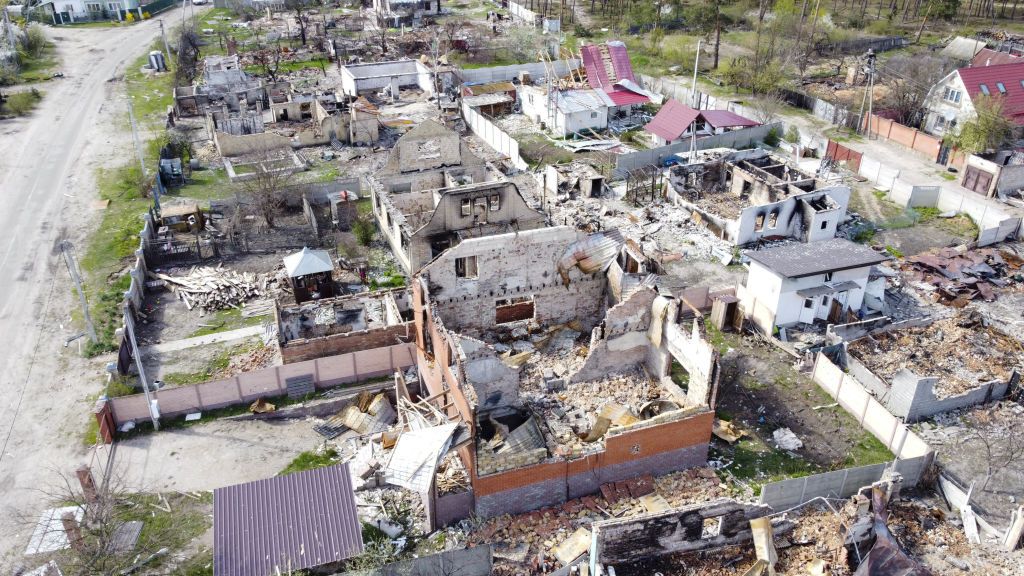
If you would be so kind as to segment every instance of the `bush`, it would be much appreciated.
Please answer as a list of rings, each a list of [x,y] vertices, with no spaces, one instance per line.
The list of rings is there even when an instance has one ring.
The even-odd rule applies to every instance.
[[[352,230],[358,242],[364,246],[369,246],[375,237],[376,231],[375,224],[367,217],[360,217],[353,223]]]
[[[23,49],[26,54],[32,57],[37,57],[43,54],[47,46],[48,42],[45,32],[42,26],[36,23],[32,23],[27,29],[23,41]]]
[[[592,36],[592,32],[588,28],[578,23],[574,25],[574,35],[579,38],[588,38]]]
[[[772,128],[765,137],[763,141],[767,146],[773,147],[777,147],[780,141],[780,137],[776,128]]]
[[[2,106],[3,111],[12,114],[20,116],[26,115],[32,111],[42,97],[42,93],[35,89],[28,91],[12,93],[8,95],[6,100]]]
[[[792,143],[796,144],[800,142],[800,133],[798,129],[795,125],[790,125],[785,134],[785,140]]]

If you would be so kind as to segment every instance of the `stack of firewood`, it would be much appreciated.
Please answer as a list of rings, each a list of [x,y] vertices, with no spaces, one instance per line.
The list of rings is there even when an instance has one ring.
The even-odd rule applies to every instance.
[[[247,300],[261,296],[266,288],[266,279],[259,279],[256,274],[246,272],[237,272],[220,268],[198,267],[192,269],[187,276],[170,276],[165,274],[149,272],[149,276],[162,282],[191,310],[197,307],[205,312],[237,307]]]

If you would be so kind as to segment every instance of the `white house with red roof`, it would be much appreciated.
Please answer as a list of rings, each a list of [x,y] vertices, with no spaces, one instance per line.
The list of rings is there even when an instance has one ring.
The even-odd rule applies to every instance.
[[[757,122],[726,110],[698,110],[674,100],[670,99],[643,129],[651,134],[657,146],[663,146],[689,139],[695,130],[697,139],[723,132],[760,125]]]
[[[1018,127],[1024,126],[1024,60],[1023,62],[961,68],[952,72],[932,87],[925,100],[927,111],[923,128],[927,132],[939,136],[956,131],[956,127],[976,117],[975,100],[984,95],[1003,98],[1003,113]]]

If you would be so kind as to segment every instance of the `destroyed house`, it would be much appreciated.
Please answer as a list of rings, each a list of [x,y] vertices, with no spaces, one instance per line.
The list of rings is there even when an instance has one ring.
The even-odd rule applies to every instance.
[[[265,108],[269,103],[268,93],[262,81],[248,76],[240,66],[238,56],[207,56],[204,60],[203,82],[189,86],[175,87],[174,92],[174,111],[179,116],[183,117],[204,115],[211,105],[223,104],[232,113],[259,105]]]
[[[379,227],[404,269],[411,274],[449,247],[466,238],[537,228],[544,225],[545,215],[529,206],[513,183],[495,180],[498,176],[479,158],[472,154],[456,133],[432,121],[426,121],[401,137],[392,150],[385,166],[370,180],[373,191],[373,209]]]
[[[928,318],[914,325],[909,323],[845,343],[842,348],[839,363],[849,375],[877,397],[894,416],[913,422],[944,412],[966,408],[1003,398],[1018,380],[1024,357],[1017,342],[991,326],[986,326],[978,316],[963,312],[956,316],[933,321]]]
[[[728,153],[696,163],[672,166],[666,196],[668,200],[695,213],[700,222],[728,242],[740,246],[766,239],[794,238],[808,243],[834,238],[838,225],[845,219],[851,191],[846,185],[830,185],[763,150],[750,150]]]
[[[869,312],[865,305],[865,295],[874,266],[889,259],[886,255],[845,239],[837,238],[815,243],[793,243],[757,251],[749,250],[743,253],[750,261],[748,275],[740,296],[746,316],[765,334],[774,334],[777,328],[827,321],[832,324],[845,323],[851,314],[856,319]]]
[[[699,466],[706,461],[713,417],[711,404],[718,377],[718,353],[704,338],[701,319],[679,323],[679,302],[653,288],[653,276],[625,273],[616,261],[624,242],[616,230],[589,235],[565,226],[466,240],[436,257],[412,282],[419,382],[423,393],[431,395],[452,421],[468,424],[473,439],[456,450],[470,478],[473,514],[483,517],[533,510],[599,491],[600,484]],[[691,378],[684,389],[667,376],[673,361],[679,362]],[[625,293],[610,289],[611,278],[635,277]],[[474,268],[472,278],[463,272]]]
[[[394,28],[411,25],[418,25],[422,20],[424,16],[435,16],[441,14],[441,0],[373,0],[373,10],[377,15],[380,23]]]
[[[383,62],[352,64],[341,66],[341,86],[343,94],[353,98],[370,93],[385,93],[397,102],[402,88],[415,88],[429,94],[434,92],[434,80],[431,69],[419,61],[410,59]]]
[[[285,364],[394,345],[408,340],[412,333],[412,313],[409,293],[404,289],[394,289],[328,298],[296,305],[281,306],[279,302],[275,309],[279,348]]]

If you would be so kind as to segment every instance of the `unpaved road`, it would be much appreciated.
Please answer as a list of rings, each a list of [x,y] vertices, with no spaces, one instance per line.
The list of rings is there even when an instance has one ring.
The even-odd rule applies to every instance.
[[[0,573],[10,573],[5,567],[17,565],[31,529],[23,519],[37,515],[46,502],[43,487],[59,482],[58,472],[69,473],[93,457],[80,440],[91,412],[88,398],[100,390],[105,359],[82,360],[75,346],[64,349],[63,340],[73,333],[69,312],[78,303],[56,245],[65,238],[77,244],[81,256],[87,235],[97,227],[101,214],[92,207],[96,198],[95,167],[123,163],[132,150],[127,125],[123,83],[108,80],[123,73],[126,65],[146,51],[159,32],[159,23],[153,19],[127,28],[51,28],[47,31],[56,44],[65,78],[44,83],[45,98],[30,118],[0,121],[0,336],[0,461]],[[179,8],[160,15],[173,24],[180,18]]]

